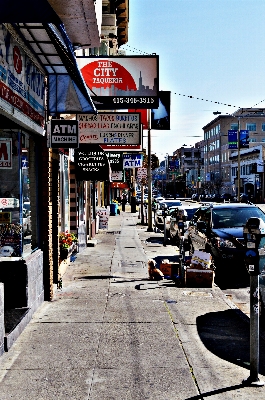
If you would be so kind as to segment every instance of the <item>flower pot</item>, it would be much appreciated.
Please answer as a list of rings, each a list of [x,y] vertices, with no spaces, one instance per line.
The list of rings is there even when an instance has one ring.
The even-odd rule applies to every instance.
[[[60,259],[63,260],[67,259],[67,256],[68,258],[70,248],[60,248]]]

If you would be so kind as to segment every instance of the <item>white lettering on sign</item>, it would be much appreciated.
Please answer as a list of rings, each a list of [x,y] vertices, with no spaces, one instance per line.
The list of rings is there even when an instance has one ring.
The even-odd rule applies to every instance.
[[[52,133],[72,134],[76,134],[76,127],[74,124],[73,126],[69,125],[55,125]]]

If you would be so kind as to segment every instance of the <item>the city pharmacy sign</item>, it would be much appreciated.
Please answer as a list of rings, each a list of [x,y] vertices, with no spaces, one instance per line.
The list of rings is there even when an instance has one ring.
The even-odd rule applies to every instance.
[[[85,144],[80,146],[79,148],[75,150],[75,161],[76,179],[80,181],[110,181],[111,172],[108,158],[103,149],[98,145]]]
[[[79,126],[77,120],[73,120],[51,119],[47,124],[48,147],[55,148],[78,148],[79,144],[78,133]]]

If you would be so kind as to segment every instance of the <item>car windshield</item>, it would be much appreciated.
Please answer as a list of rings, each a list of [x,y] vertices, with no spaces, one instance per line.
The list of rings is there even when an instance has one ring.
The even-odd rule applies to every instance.
[[[261,218],[265,223],[265,214],[257,207],[240,207],[238,208],[222,208],[214,209],[212,214],[213,224],[213,228],[218,228],[243,227],[246,223],[249,218],[254,217]]]
[[[167,208],[173,207],[180,206],[182,205],[181,201],[164,201],[160,202],[160,208],[164,207],[163,206],[163,204],[166,204]]]

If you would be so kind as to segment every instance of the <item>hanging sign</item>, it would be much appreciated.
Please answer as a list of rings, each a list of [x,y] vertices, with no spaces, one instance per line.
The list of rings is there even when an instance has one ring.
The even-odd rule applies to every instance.
[[[104,113],[106,112],[95,115],[91,114],[77,114],[77,120],[79,120],[79,138],[80,144],[86,143],[90,143],[112,145],[137,145],[141,143],[141,126],[140,113]]]
[[[123,161],[122,154],[119,152],[110,152],[106,151],[106,154],[108,158],[110,165],[112,171],[122,171],[123,169]]]
[[[78,129],[79,129],[77,120],[72,120],[52,119],[47,123],[47,127],[48,147],[55,148],[78,148],[79,144],[78,135]]]
[[[110,181],[111,179],[110,173],[111,172],[108,159],[103,149],[98,145],[85,144],[81,146],[75,150],[75,162],[76,176],[77,180],[82,181]]]
[[[126,168],[135,168],[142,167],[143,159],[143,155],[141,154],[124,154],[123,157],[123,167]]]
[[[84,57],[77,57],[77,62],[87,86],[91,89],[93,102],[98,110],[124,109],[133,108],[141,108],[149,109],[158,107],[158,93],[159,89],[158,80],[158,55],[148,56],[132,56]]]

